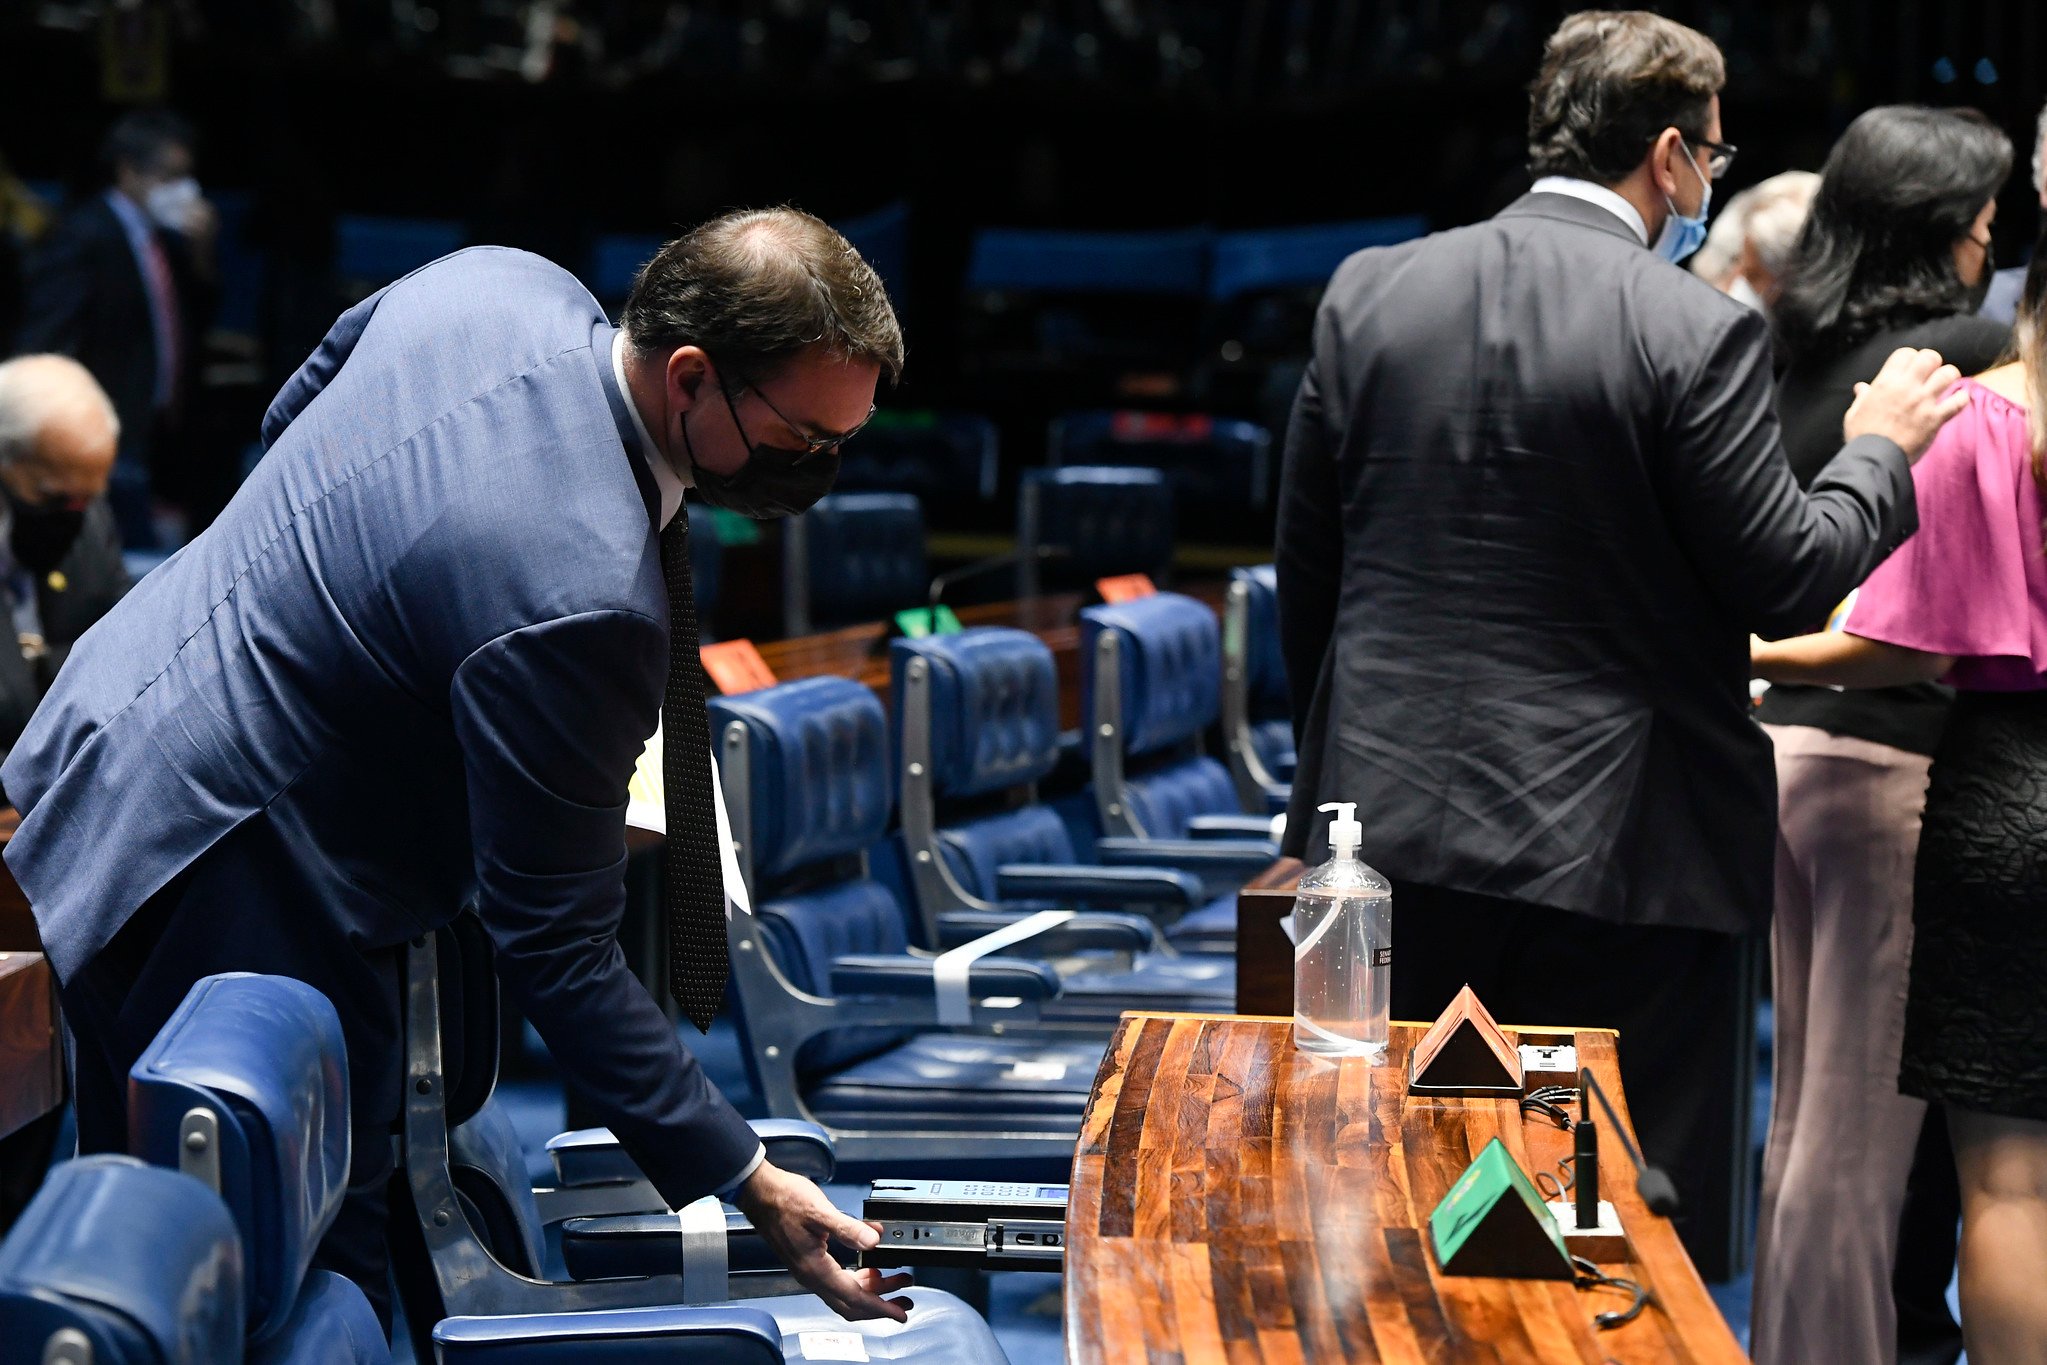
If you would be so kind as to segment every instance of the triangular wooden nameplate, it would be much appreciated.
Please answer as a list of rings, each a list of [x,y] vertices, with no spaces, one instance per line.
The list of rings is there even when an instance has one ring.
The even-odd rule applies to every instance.
[[[1572,1267],[1568,1251],[1542,1199],[1497,1136],[1488,1143],[1429,1216],[1429,1233],[1438,1264],[1444,1274],[1546,1279],[1571,1279]]]
[[[1506,1036],[1467,984],[1416,1046],[1410,1057],[1409,1086],[1410,1093],[1456,1095],[1520,1094],[1523,1078],[1519,1052]]]

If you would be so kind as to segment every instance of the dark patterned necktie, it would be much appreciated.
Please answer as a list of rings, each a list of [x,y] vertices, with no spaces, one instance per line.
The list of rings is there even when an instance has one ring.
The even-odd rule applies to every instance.
[[[687,512],[679,509],[660,537],[669,608],[670,658],[662,711],[664,800],[666,825],[663,865],[670,989],[686,1016],[705,1033],[722,1002],[728,971],[725,897],[713,802],[705,689],[699,651],[699,632],[693,598]]]

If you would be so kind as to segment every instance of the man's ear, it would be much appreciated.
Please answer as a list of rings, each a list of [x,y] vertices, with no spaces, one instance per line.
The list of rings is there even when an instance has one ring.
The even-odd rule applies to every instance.
[[[686,345],[675,349],[669,355],[665,368],[665,381],[671,404],[677,411],[685,411],[699,399],[702,386],[708,376],[709,359],[706,353],[695,345]]]
[[[1652,182],[1656,189],[1666,197],[1675,196],[1680,184],[1672,167],[1675,160],[1685,155],[1683,136],[1673,127],[1666,127],[1652,143],[1649,157]]]

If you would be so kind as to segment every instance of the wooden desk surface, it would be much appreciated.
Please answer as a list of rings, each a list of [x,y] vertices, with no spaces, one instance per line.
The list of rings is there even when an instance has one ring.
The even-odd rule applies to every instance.
[[[1292,1049],[1290,1020],[1251,1017],[1124,1015],[1098,1075],[1075,1157],[1067,1230],[1065,1344],[1074,1365],[1366,1361],[1738,1362],[1746,1359],[1667,1221],[1650,1215],[1634,1191],[1634,1168],[1610,1133],[1602,1139],[1603,1196],[1615,1204],[1631,1239],[1632,1261],[1607,1272],[1643,1281],[1655,1299],[1633,1323],[1602,1333],[1591,1318],[1628,1300],[1613,1289],[1581,1291],[1561,1282],[1441,1276],[1426,1237],[1426,1217],[1477,1152],[1498,1135],[1524,1170],[1551,1169],[1570,1149],[1570,1136],[1504,1100],[1409,1100],[1402,1084],[1407,1053],[1424,1028],[1396,1024],[1387,1062],[1376,1068],[1310,1057]],[[1592,1067],[1625,1117],[1613,1033],[1585,1029],[1574,1036],[1582,1063]]]
[[[0,1138],[13,1133],[31,1121],[57,1108],[65,1098],[65,1073],[57,1013],[54,978],[45,958],[38,953],[0,953]]]
[[[785,682],[815,676],[847,676],[869,686],[887,704],[890,681],[889,626],[881,621],[838,630],[759,644],[760,653],[778,680]],[[1021,628],[1039,636],[1053,652],[1059,676],[1062,728],[1078,726],[1080,629],[1078,612],[1091,599],[1076,591],[960,608],[955,612],[965,627],[993,625]],[[1173,589],[1220,609],[1227,590],[1227,582],[1209,581]]]

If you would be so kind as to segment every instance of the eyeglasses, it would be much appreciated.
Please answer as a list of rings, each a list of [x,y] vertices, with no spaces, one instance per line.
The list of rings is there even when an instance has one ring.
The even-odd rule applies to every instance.
[[[1687,140],[1688,151],[1694,145],[1709,152],[1707,171],[1709,180],[1718,181],[1728,172],[1739,150],[1732,144],[1717,142],[1700,137]]]
[[[864,429],[875,413],[875,407],[871,403],[868,415],[852,428],[844,432],[820,437],[806,435],[802,427],[780,411],[758,386],[742,379],[739,389],[740,393],[752,391],[780,421],[803,441],[799,458],[808,458],[833,452]],[[737,417],[733,391],[725,386],[721,375],[720,383],[742,438],[750,447],[752,443]]]

